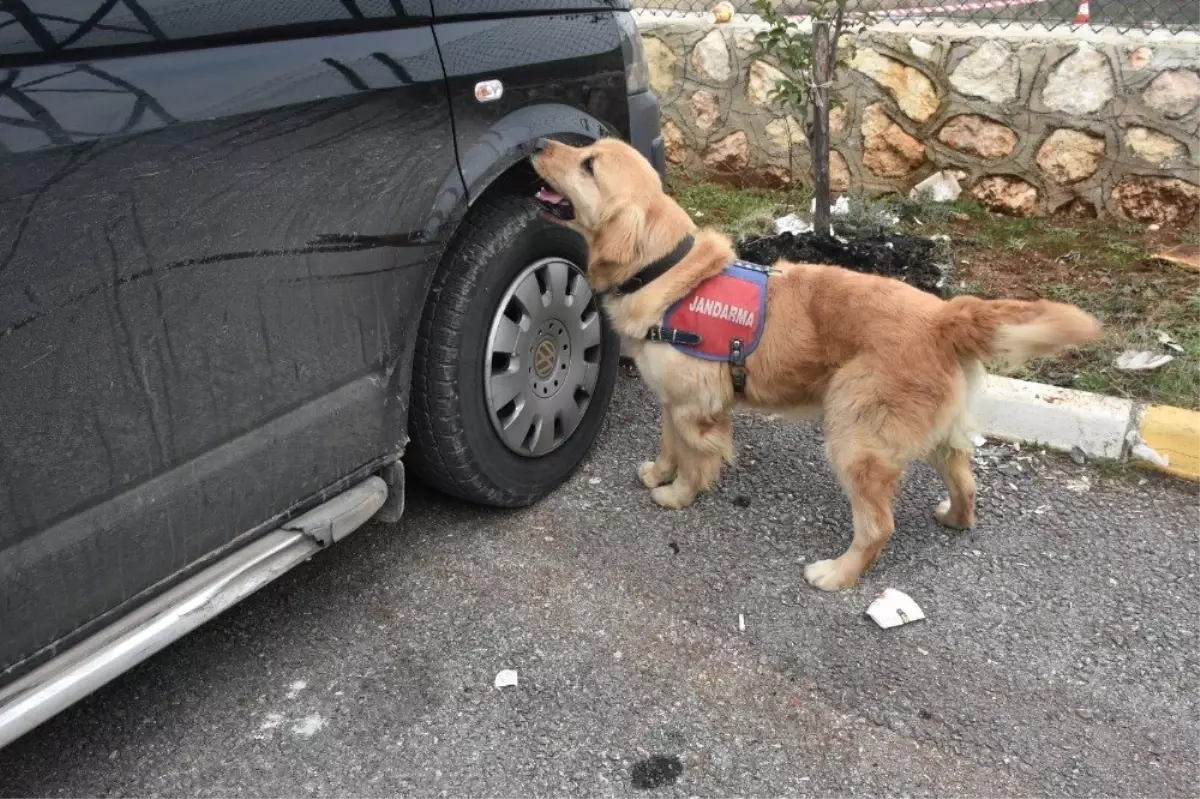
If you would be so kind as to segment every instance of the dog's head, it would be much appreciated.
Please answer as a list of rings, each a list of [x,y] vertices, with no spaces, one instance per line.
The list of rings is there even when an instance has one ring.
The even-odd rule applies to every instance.
[[[568,226],[583,235],[589,246],[588,280],[595,290],[603,291],[633,276],[642,267],[672,250],[693,227],[686,213],[664,193],[658,175],[648,161],[632,147],[616,139],[603,139],[585,147],[574,147],[558,142],[544,139],[539,141],[531,163],[548,186],[538,191],[538,199],[552,219]]]

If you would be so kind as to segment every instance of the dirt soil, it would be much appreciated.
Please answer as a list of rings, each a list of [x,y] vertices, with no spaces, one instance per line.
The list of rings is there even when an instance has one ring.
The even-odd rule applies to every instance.
[[[876,234],[851,238],[845,241],[809,232],[804,234],[787,233],[743,239],[735,244],[739,257],[750,262],[769,265],[781,259],[801,263],[811,263],[842,266],[856,271],[899,279],[917,288],[944,297],[950,287],[947,277],[950,262],[939,249],[937,242],[925,237],[904,235]]]
[[[1132,248],[1125,254],[1113,240],[1115,231],[1098,223],[1071,226],[1071,239],[1049,242],[1030,240],[1027,246],[1020,246],[1020,240],[1011,240],[998,248],[993,241],[975,236],[980,224],[969,222],[952,224],[948,232],[955,245],[959,277],[975,287],[982,295],[1020,299],[1033,299],[1045,296],[1045,286],[1073,284],[1079,292],[1096,291],[1110,293],[1117,287],[1128,287],[1125,293],[1140,293],[1148,289],[1163,299],[1185,300],[1200,288],[1200,277],[1186,269],[1153,259],[1148,254],[1168,249],[1180,243],[1180,231],[1148,232],[1142,235],[1138,253]]]

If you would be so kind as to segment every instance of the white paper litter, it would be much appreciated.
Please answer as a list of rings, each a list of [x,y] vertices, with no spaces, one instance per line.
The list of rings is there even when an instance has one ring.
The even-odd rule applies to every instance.
[[[1163,331],[1157,331],[1157,338],[1160,343],[1166,347],[1176,352],[1183,353],[1184,349],[1171,335]]]
[[[498,689],[506,687],[514,687],[518,686],[518,674],[516,670],[505,669],[498,672],[495,677],[494,683],[494,687]]]
[[[841,216],[850,212],[849,197],[843,195],[836,200],[830,207],[830,216]],[[810,214],[815,214],[816,206],[816,200],[814,197],[810,202]]]
[[[1132,458],[1164,468],[1169,466],[1169,456],[1160,453],[1146,443],[1136,430],[1130,430],[1126,439],[1130,447],[1130,454]]]
[[[938,203],[955,202],[962,193],[962,188],[954,174],[948,171],[941,171],[930,176],[919,183],[910,191],[909,196],[910,200],[925,200]]]
[[[1085,474],[1076,479],[1068,479],[1065,483],[1065,489],[1078,493],[1088,493],[1091,489],[1091,485],[1089,477]]]
[[[812,225],[808,221],[804,220],[794,213],[791,213],[775,219],[774,226],[776,234],[790,233],[797,235],[809,232],[813,229]]]
[[[845,195],[841,195],[830,207],[830,217],[847,216],[851,211],[851,205],[850,198]],[[887,214],[882,216],[881,221],[891,224],[895,224],[899,222],[899,217],[893,214]],[[816,203],[815,197],[810,203],[810,213],[815,215]]]
[[[739,631],[744,632],[746,629],[746,625],[745,621],[744,614],[739,614]]]
[[[1131,454],[1134,459],[1153,464],[1163,468],[1169,466],[1169,456],[1161,454],[1145,443],[1140,443],[1132,448]]]
[[[887,588],[868,606],[867,613],[881,628],[886,629],[925,619],[924,613],[914,600],[905,593],[895,589]]]
[[[1174,360],[1174,356],[1168,354],[1149,351],[1143,351],[1127,350],[1117,357],[1114,365],[1119,369],[1126,371],[1146,371],[1156,369]]]
[[[806,219],[795,213],[790,213],[775,219],[774,224],[775,234],[790,233],[797,235],[812,232],[814,228],[810,220]],[[830,207],[830,217],[843,217],[851,214],[851,202],[848,196],[842,195]],[[898,215],[880,210],[874,214],[874,224],[887,227],[894,226],[900,222]],[[816,203],[815,199],[810,202],[810,214],[815,214]],[[835,234],[835,238],[844,243],[848,241]]]

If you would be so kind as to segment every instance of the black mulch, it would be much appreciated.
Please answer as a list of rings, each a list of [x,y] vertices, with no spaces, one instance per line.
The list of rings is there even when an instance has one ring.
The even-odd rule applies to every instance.
[[[941,249],[936,241],[923,237],[878,233],[854,236],[844,241],[810,232],[801,234],[785,233],[742,240],[735,245],[739,257],[749,262],[770,265],[781,259],[795,262],[842,266],[856,271],[896,278],[924,291],[943,297],[948,295],[950,287],[949,275],[951,260]]]

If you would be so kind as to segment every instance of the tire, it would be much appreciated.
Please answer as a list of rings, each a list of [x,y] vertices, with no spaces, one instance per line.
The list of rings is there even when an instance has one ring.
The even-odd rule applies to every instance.
[[[564,259],[582,267],[586,264],[586,245],[580,236],[542,217],[539,205],[531,199],[501,196],[481,199],[469,212],[437,271],[421,318],[413,369],[413,387],[409,423],[411,443],[405,462],[423,482],[445,493],[479,504],[503,507],[525,507],[550,493],[570,476],[590,450],[598,434],[615,385],[619,356],[619,338],[611,331],[596,297],[588,301],[586,332],[575,337],[593,343],[570,351],[571,363],[550,337],[553,332],[565,337],[562,350],[569,350],[569,336],[563,325],[551,326],[537,344],[541,373],[595,376],[592,390],[572,389],[577,410],[563,412],[576,427],[560,437],[557,414],[547,441],[545,424],[537,427],[539,448],[553,444],[553,450],[539,456],[518,453],[501,435],[505,414],[489,409],[490,394],[499,395],[491,374],[516,380],[515,373],[528,367],[529,392],[534,390],[533,353],[524,362],[525,343],[541,323],[534,320],[510,359],[488,347],[500,326],[500,303],[544,259]],[[570,283],[581,296],[592,297],[580,272]],[[505,432],[511,440],[524,418],[520,417]],[[530,398],[532,412],[552,401]],[[564,363],[546,366],[550,351]],[[593,311],[600,336],[590,327]],[[592,358],[577,370],[578,359]],[[557,403],[567,402],[556,390]],[[553,269],[563,270],[552,260]]]

